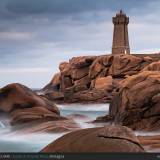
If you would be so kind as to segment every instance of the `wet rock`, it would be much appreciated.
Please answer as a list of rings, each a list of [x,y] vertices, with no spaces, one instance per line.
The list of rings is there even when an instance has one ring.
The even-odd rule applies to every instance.
[[[144,152],[144,151],[140,144],[138,140],[132,131],[128,128],[120,126],[105,126],[107,127],[95,128],[85,129],[72,132],[63,136],[47,146],[41,152],[45,153],[50,152],[101,152]]]

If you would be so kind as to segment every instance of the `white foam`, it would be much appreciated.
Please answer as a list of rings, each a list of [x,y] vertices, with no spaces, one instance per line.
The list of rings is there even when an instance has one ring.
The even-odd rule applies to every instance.
[[[148,132],[142,131],[135,131],[134,134],[135,132],[136,136],[151,136],[160,135],[160,132],[158,131],[153,132],[155,131]]]
[[[36,94],[39,95],[44,95],[46,94],[42,91],[36,91]]]
[[[0,121],[0,128],[4,128],[7,127],[3,124],[4,123]]]
[[[62,110],[66,110],[71,111],[69,110],[74,111],[102,111],[107,112],[109,109],[109,104],[81,104],[77,103],[75,104],[62,104],[64,105],[57,104],[58,108]]]

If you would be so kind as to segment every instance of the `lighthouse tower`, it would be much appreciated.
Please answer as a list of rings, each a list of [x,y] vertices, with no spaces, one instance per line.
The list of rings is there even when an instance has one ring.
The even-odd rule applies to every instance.
[[[126,16],[126,13],[125,15],[121,9],[120,12],[116,14],[116,16],[111,20],[113,20],[114,28],[113,39],[112,50],[112,54],[130,54],[129,40],[128,35],[128,31],[129,17]]]

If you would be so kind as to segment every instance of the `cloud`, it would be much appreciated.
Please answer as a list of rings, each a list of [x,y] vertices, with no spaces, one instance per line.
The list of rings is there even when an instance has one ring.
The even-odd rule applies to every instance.
[[[52,72],[53,73],[51,68],[44,67],[40,67],[38,68],[0,68],[1,81],[0,82],[0,87],[2,87],[8,84],[13,83],[20,83],[25,85],[31,88],[40,88],[46,85],[50,80],[52,76]]]
[[[140,51],[144,52],[148,51],[152,52],[159,47],[160,36],[159,1],[141,0],[142,1],[122,0],[35,0],[31,1],[27,0],[1,0],[0,4],[0,75],[1,79],[0,84],[3,85],[13,81],[19,81],[33,87],[41,87],[50,80],[53,74],[58,71],[58,65],[61,61],[65,61],[75,56],[84,55],[105,54],[111,51],[113,27],[112,18],[118,10],[122,8],[130,18],[129,33],[131,51],[135,52]],[[41,68],[49,68],[52,69],[48,71]],[[16,69],[20,67],[20,71]],[[34,80],[30,80],[32,76]],[[24,73],[21,72],[25,69]],[[38,70],[39,68],[43,70]],[[19,74],[24,76],[19,76]]]
[[[0,32],[0,39],[16,40],[28,40],[34,37],[33,36],[31,33],[23,32]]]
[[[0,70],[0,74],[7,74],[22,73],[44,73],[52,71],[51,70],[51,68],[48,68],[44,67],[42,68],[1,68]]]
[[[66,0],[44,0],[35,0],[31,2],[32,1],[24,0],[9,0],[6,5],[6,9],[11,12],[13,13],[30,14],[42,14],[46,13],[61,14],[59,15],[66,14],[75,13],[88,11],[99,10],[110,9],[108,10],[120,9],[120,7],[125,8],[128,10],[134,7],[139,8],[140,8],[140,5],[146,6],[147,3],[151,1],[147,0],[145,0],[137,1],[133,2],[132,0],[97,0]]]

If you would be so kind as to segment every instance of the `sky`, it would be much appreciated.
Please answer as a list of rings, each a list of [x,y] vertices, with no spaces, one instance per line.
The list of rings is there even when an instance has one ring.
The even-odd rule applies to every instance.
[[[129,27],[128,25],[130,47],[132,53],[151,53],[160,51],[160,0],[142,0],[138,1],[128,0],[31,0],[0,0],[0,88],[10,83],[21,83],[32,88],[42,88],[50,81],[55,73],[58,72],[58,66],[60,62],[67,61],[71,58],[76,56],[109,54],[111,52],[113,28],[112,18],[121,8],[129,16],[130,20]]]

